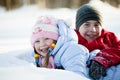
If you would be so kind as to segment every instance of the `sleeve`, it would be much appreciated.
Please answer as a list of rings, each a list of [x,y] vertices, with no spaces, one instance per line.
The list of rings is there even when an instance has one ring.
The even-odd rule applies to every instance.
[[[94,60],[98,62],[104,66],[106,68],[110,67],[111,66],[118,65],[116,64],[120,63],[120,40],[118,40],[117,36],[113,33],[111,32],[109,32],[105,34],[104,39],[105,45],[106,43],[109,48],[106,48],[100,51],[96,56],[97,57],[95,57],[91,60]]]
[[[109,66],[114,66],[120,63],[120,49],[118,48],[108,48],[110,49],[105,49],[100,51],[96,56],[97,57],[95,57],[91,60],[94,60],[98,62],[104,66],[106,68],[111,67]]]
[[[88,58],[88,53],[89,55],[87,48],[83,47],[85,46],[74,44],[76,45],[69,44],[69,45],[68,49],[67,47],[64,53],[61,58],[61,63],[65,70],[73,71],[74,72],[82,75],[85,76],[87,75],[86,66],[86,62]]]
[[[111,32],[107,32],[109,33],[105,34],[104,41],[109,47],[116,48],[120,48],[120,41],[117,36],[113,33]]]

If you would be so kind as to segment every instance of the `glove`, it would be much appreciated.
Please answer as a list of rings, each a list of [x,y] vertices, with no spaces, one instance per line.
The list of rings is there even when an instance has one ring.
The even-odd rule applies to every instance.
[[[89,76],[94,80],[99,80],[101,76],[106,76],[106,70],[102,65],[95,61],[91,61],[89,68]]]

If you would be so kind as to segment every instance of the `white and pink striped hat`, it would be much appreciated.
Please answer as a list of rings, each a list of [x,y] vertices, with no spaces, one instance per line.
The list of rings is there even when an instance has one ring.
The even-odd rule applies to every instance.
[[[49,38],[56,40],[57,40],[59,35],[58,34],[58,29],[56,21],[56,19],[52,17],[48,16],[41,16],[40,19],[38,19],[34,26],[31,40],[32,45],[34,46],[34,44],[37,39],[42,37]]]

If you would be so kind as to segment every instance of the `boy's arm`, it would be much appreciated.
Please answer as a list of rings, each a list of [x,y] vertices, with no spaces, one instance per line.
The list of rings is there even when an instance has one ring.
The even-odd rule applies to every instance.
[[[101,64],[106,68],[111,67],[109,66],[114,66],[120,63],[120,49],[118,48],[111,48],[107,49],[104,49],[99,52],[96,56],[96,58],[95,56],[92,60],[96,61]]]

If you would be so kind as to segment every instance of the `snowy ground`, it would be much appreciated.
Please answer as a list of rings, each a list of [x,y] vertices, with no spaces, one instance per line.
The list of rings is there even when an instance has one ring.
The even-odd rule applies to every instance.
[[[79,75],[68,71],[58,70],[52,70],[41,68],[37,68],[32,64],[23,60],[23,61],[20,60],[15,56],[30,50],[31,48],[30,39],[32,27],[37,17],[41,15],[52,15],[58,18],[62,19],[67,20],[70,25],[71,23],[71,27],[74,28],[75,20],[76,9],[69,9],[65,8],[55,9],[43,9],[39,8],[35,5],[31,5],[33,6],[24,6],[18,9],[13,10],[8,12],[3,9],[5,8],[0,7],[0,80],[31,80],[35,79],[46,80],[84,80],[86,79],[84,78]],[[111,6],[105,3],[100,2],[96,0],[94,0],[94,2],[89,3],[97,7],[101,12],[103,16],[103,27],[111,31],[115,32],[115,33],[119,38],[120,40],[120,27],[119,29],[120,23],[120,8],[118,9]]]
[[[89,80],[82,77],[71,72],[66,71],[62,70],[54,70],[46,69],[42,68],[44,69],[40,68],[42,69],[37,69],[34,67],[14,67],[10,68],[0,68],[0,73],[3,73],[1,74],[0,75],[0,79],[3,80]]]

